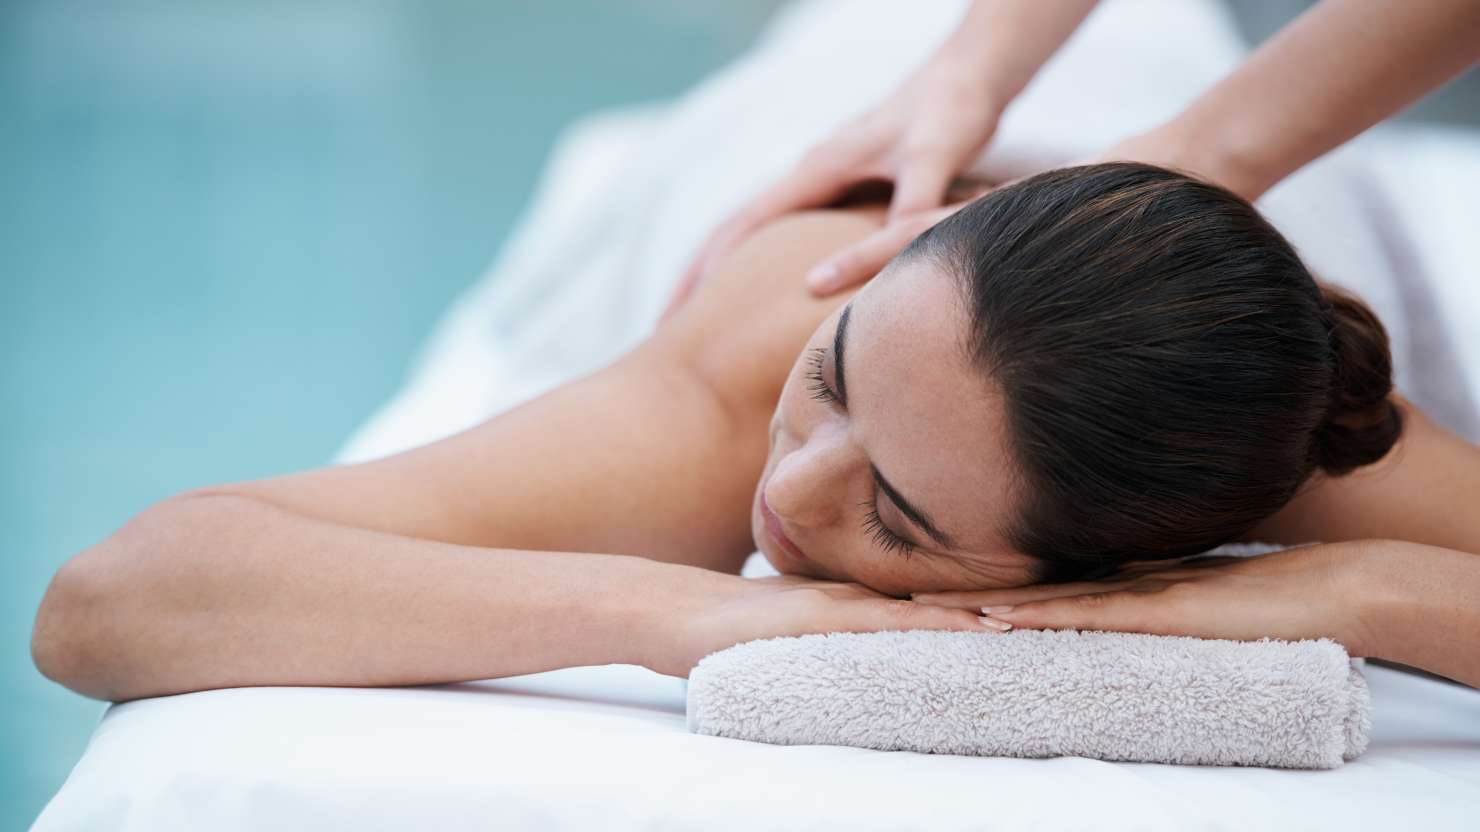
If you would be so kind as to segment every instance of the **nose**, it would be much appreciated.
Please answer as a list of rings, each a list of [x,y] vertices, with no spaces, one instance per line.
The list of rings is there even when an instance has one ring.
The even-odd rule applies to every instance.
[[[765,491],[766,503],[779,517],[791,525],[816,528],[836,523],[841,515],[841,507],[845,502],[850,472],[858,465],[861,458],[844,431],[823,428],[813,431],[806,442],[788,453],[778,461],[768,480]]]

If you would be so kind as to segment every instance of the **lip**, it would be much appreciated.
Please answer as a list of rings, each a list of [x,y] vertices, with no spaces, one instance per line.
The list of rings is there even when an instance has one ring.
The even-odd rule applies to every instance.
[[[786,553],[800,561],[807,562],[808,558],[800,549],[785,533],[779,518],[770,508],[762,490],[759,502],[763,521],[767,531]]]

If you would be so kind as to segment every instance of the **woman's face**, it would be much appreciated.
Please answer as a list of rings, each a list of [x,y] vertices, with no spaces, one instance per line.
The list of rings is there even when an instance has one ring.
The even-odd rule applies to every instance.
[[[1000,532],[1011,512],[1009,459],[1000,396],[970,358],[965,345],[969,317],[955,279],[921,258],[896,262],[818,327],[788,377],[770,426],[770,451],[752,506],[752,532],[759,548],[779,572],[861,583],[880,592],[902,597],[914,592],[1014,586],[1030,583],[1034,559],[1013,551]]]

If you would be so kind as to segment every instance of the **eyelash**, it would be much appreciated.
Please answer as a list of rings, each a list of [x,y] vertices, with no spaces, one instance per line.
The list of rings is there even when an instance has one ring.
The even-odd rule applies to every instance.
[[[907,559],[914,554],[916,547],[887,527],[878,514],[877,501],[873,500],[859,503],[866,511],[864,526],[865,532],[871,536],[875,544],[889,553],[894,553]],[[808,361],[810,368],[807,372],[811,394],[814,399],[828,402],[841,406],[841,401],[824,380],[822,370],[827,350],[823,347],[815,347],[810,350]]]
[[[865,531],[872,536],[874,543],[884,549],[886,553],[893,553],[907,559],[915,553],[915,546],[901,537],[884,525],[878,513],[876,501],[865,501],[859,505],[867,508],[864,524]]]
[[[813,347],[809,352],[808,363],[810,367],[806,374],[808,379],[812,398],[841,405],[841,401],[826,383],[822,374],[822,369],[826,354],[826,348],[820,347]]]

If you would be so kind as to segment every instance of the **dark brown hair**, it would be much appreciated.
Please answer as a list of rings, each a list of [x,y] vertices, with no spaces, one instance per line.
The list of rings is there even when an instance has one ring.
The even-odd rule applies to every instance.
[[[1112,163],[1055,170],[1017,182],[982,197],[918,237],[900,257],[930,256],[961,277],[970,308],[969,353],[1004,395],[1010,443],[1017,463],[1019,507],[1005,534],[1020,551],[1040,559],[1039,580],[1056,581],[1104,576],[1124,561],[1168,558],[1206,551],[1241,534],[1282,507],[1316,469],[1336,476],[1384,457],[1402,431],[1401,415],[1391,400],[1391,363],[1385,330],[1361,300],[1316,282],[1291,245],[1249,203],[1220,187],[1147,164]]]

